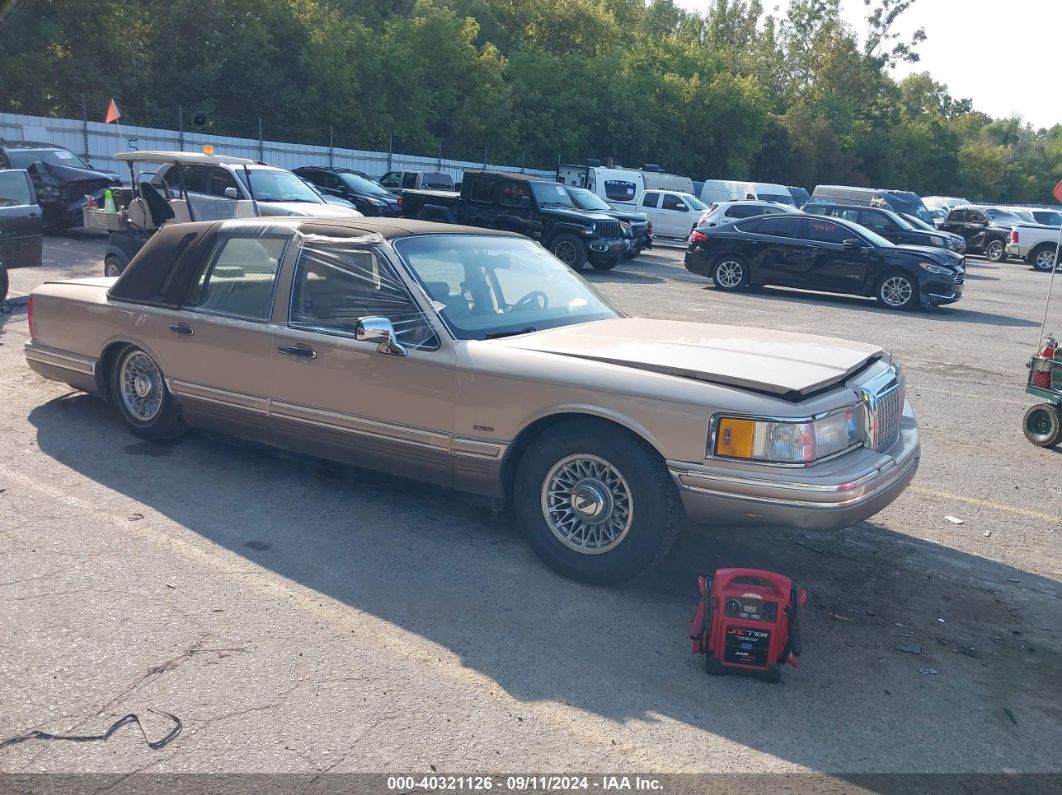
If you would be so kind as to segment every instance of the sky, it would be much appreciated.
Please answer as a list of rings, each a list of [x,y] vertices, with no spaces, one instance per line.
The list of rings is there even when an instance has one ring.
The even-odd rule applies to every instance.
[[[953,98],[971,98],[976,109],[998,118],[1017,114],[1036,128],[1062,123],[1062,104],[1058,100],[1056,77],[1062,69],[1062,0],[917,0],[898,21],[897,31],[908,35],[919,27],[924,27],[928,39],[916,49],[922,57],[918,64],[900,64],[893,72],[897,80],[913,72],[928,71],[936,81],[945,84]],[[860,36],[866,30],[864,0],[841,0],[842,15]],[[676,6],[703,13],[709,5],[708,0],[676,0]],[[777,15],[783,14],[788,0],[764,0],[763,5],[768,12],[777,7]]]

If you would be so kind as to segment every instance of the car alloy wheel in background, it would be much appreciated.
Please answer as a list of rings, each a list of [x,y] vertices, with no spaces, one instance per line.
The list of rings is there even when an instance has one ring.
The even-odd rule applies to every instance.
[[[1047,248],[1042,248],[1035,253],[1033,259],[1033,266],[1035,270],[1043,272],[1050,272],[1054,266],[1055,255],[1056,251],[1054,246]]]
[[[999,240],[993,240],[986,245],[985,254],[986,258],[992,262],[1002,262],[1006,257],[1006,252],[1003,242]]]

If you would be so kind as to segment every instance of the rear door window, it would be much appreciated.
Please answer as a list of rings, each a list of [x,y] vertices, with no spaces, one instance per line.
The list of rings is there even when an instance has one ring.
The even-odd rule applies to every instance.
[[[796,217],[780,216],[770,216],[762,219],[755,231],[760,234],[789,238],[798,238],[800,234],[800,219]],[[815,223],[817,220],[810,220],[809,223]],[[745,225],[740,225],[743,230]]]
[[[271,316],[274,290],[279,264],[289,240],[287,236],[242,233],[219,236],[184,306],[236,317],[264,321]]]
[[[655,208],[659,205],[660,194],[657,192],[646,192],[643,196],[641,206],[651,208]]]
[[[477,179],[473,178],[468,180],[469,189],[467,193],[470,201],[480,203],[484,203],[488,204],[493,203],[494,195],[494,181],[489,179]]]

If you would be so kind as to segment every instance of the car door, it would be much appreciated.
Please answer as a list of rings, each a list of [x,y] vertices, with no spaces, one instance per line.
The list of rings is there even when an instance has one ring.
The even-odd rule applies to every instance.
[[[689,236],[693,224],[696,219],[692,217],[690,209],[681,196],[674,193],[664,192],[661,197],[659,212],[660,223],[659,227],[654,221],[654,229],[658,233],[669,237],[682,238]]]
[[[456,378],[452,345],[442,332],[437,332],[395,268],[372,244],[306,240],[299,251],[283,322],[278,310],[271,365],[270,416],[275,439],[283,446],[317,455],[323,454],[363,466],[449,485],[452,478],[450,451]],[[382,351],[381,345],[357,340],[358,321],[370,317],[389,319],[405,355]]]
[[[496,188],[498,184],[497,180],[484,176],[466,176],[462,191],[463,195],[467,200],[462,208],[464,215],[463,221],[473,226],[486,227],[493,227],[498,212]]]
[[[0,171],[0,260],[7,268],[39,266],[42,260],[43,225],[42,211],[38,204],[30,177],[24,169]]]
[[[535,207],[529,184],[521,181],[505,180],[498,183],[497,202],[497,215],[492,227],[515,232],[529,236],[534,236],[534,229]]]
[[[827,218],[808,217],[805,221],[805,236],[811,252],[811,259],[805,287],[809,289],[835,292],[863,294],[869,276],[870,258],[867,244],[850,228]],[[857,240],[861,245],[852,249],[845,245],[845,240]]]
[[[963,236],[966,240],[966,230],[964,226],[966,215],[966,210],[955,209],[950,211],[940,225],[942,230]]]
[[[980,210],[972,209],[966,211],[966,219],[963,224],[968,245],[976,249],[983,249],[985,245],[985,238],[988,227],[988,219]]]
[[[653,227],[654,235],[666,234],[657,226],[660,219],[660,213],[659,206],[661,195],[659,191],[647,191],[642,194],[639,204],[638,209],[646,214],[649,222]]]
[[[787,285],[804,281],[810,268],[811,252],[806,241],[802,239],[801,220],[800,216],[779,214],[764,217],[760,220],[747,222],[757,226],[747,228],[754,229],[756,243],[749,250],[751,280],[755,283]],[[743,228],[745,224],[738,224],[739,228]]]
[[[260,229],[248,227],[218,233],[212,242],[204,241],[205,250],[180,309],[163,309],[155,344],[157,356],[171,389],[192,424],[254,438],[268,439],[267,406],[273,345],[272,312],[278,272],[292,239],[291,232],[262,233]]]

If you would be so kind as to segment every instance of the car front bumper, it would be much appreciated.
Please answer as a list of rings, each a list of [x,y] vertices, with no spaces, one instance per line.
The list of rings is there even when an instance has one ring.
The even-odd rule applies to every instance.
[[[918,289],[922,305],[937,306],[954,303],[961,299],[963,293],[964,283],[964,277],[962,282],[956,283],[950,280],[933,281],[920,284]]]
[[[920,445],[917,423],[907,403],[902,419],[900,436],[892,449],[884,453],[862,450],[807,468],[759,467],[759,471],[747,465],[738,470],[719,462],[701,465],[675,461],[667,461],[669,471],[681,496],[688,518],[699,524],[774,525],[812,530],[833,530],[851,526],[879,512],[895,500],[913,479],[920,459]],[[851,457],[855,459],[850,464],[844,460]]]
[[[602,260],[613,259],[620,256],[628,250],[631,242],[627,239],[620,238],[618,239],[597,239],[588,241],[587,245],[588,253],[588,258],[595,260]]]

